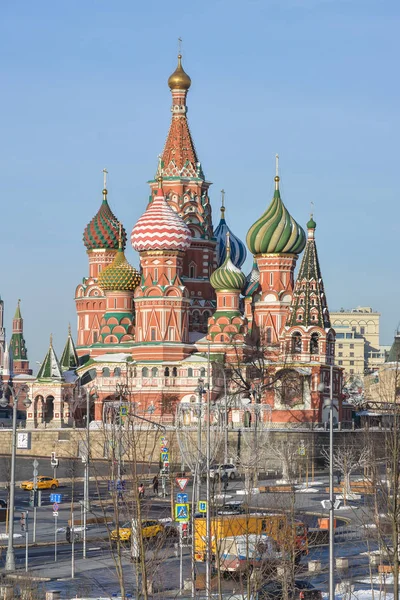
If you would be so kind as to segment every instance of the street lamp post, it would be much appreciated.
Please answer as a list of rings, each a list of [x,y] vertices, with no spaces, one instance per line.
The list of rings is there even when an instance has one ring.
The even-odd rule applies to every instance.
[[[97,397],[97,387],[93,385],[89,391],[82,387],[80,391],[84,390],[86,397],[86,421],[85,425],[86,441],[86,451],[84,475],[84,493],[83,516],[83,558],[86,559],[87,555],[87,536],[86,532],[87,522],[87,516],[89,509],[89,472],[90,450],[90,402],[91,398],[96,399]]]
[[[10,485],[9,508],[9,516],[8,539],[7,552],[6,556],[5,571],[9,572],[15,570],[14,539],[14,520],[15,498],[15,480],[16,446],[17,412],[18,399],[22,391],[26,392],[28,388],[24,385],[15,395],[12,383],[5,385],[1,384],[0,393],[1,393],[0,406],[5,407],[10,403],[8,398],[4,395],[8,390],[10,399],[12,399],[13,416],[12,423],[12,442],[11,465],[11,478]],[[24,402],[25,407],[28,408],[31,404],[30,399],[26,395]]]
[[[333,456],[333,410],[334,406],[333,401],[333,365],[330,365],[329,403],[329,600],[334,600],[335,597],[334,592],[334,511],[335,507],[334,492],[334,479]],[[318,387],[318,390],[322,392],[325,390],[325,386],[322,382]]]

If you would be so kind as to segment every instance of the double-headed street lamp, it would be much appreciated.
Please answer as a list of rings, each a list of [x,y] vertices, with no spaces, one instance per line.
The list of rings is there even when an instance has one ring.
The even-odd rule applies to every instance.
[[[15,571],[14,540],[14,520],[15,498],[15,474],[16,452],[17,409],[19,397],[23,392],[26,393],[29,388],[24,385],[16,393],[11,382],[5,385],[1,381],[0,386],[0,406],[4,408],[12,404],[13,413],[12,424],[12,441],[11,464],[11,475],[9,501],[9,525],[8,542],[5,567],[5,571]],[[23,404],[27,408],[31,405],[31,401],[26,394]]]

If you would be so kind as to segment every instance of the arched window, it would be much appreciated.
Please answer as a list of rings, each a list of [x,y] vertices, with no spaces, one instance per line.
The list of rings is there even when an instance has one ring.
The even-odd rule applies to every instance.
[[[165,367],[164,374],[165,377],[169,377],[170,375],[170,371],[169,367]]]
[[[189,268],[189,277],[191,278],[195,278],[196,276],[196,268],[194,264],[191,264]]]
[[[153,378],[158,377],[158,369],[155,367],[153,367],[151,371],[151,374]]]
[[[189,367],[188,370],[188,377],[193,377],[193,368]]]
[[[269,328],[266,328],[266,343],[269,344],[272,342],[272,331],[271,327],[267,327]]]
[[[205,377],[206,373],[206,371],[204,367],[200,369],[200,377]]]
[[[310,345],[310,353],[313,354],[318,354],[319,352],[319,337],[317,333],[313,333],[311,336]]]
[[[299,332],[295,332],[292,337],[292,352],[295,353],[301,353],[302,351],[302,337],[300,333]]]
[[[107,367],[103,367],[102,372],[102,376],[105,377],[110,377],[110,369]]]
[[[142,370],[142,377],[146,377],[146,379],[149,375],[149,371],[147,367],[143,367]]]
[[[113,373],[115,377],[120,377],[121,375],[121,369],[120,367],[116,367],[114,370],[114,373]]]
[[[177,371],[177,367],[174,366],[172,369],[172,377],[177,377],[178,373]]]

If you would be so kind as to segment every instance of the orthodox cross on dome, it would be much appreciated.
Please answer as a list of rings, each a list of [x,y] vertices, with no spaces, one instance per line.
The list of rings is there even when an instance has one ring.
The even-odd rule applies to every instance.
[[[225,206],[224,201],[225,203],[225,191],[223,188],[221,191],[221,218],[224,218]]]
[[[182,38],[180,37],[178,37],[178,54],[181,55],[182,53]]]
[[[313,217],[314,209],[314,203],[312,200],[310,203],[311,217]]]
[[[122,247],[123,240],[122,235],[122,224],[123,223],[119,222],[118,236],[119,236],[119,248],[121,251]]]
[[[108,172],[106,168],[105,167],[102,171],[103,175],[103,188],[106,189],[107,189],[107,176]]]
[[[275,159],[276,166],[275,185],[275,190],[279,190],[279,179],[280,181],[279,172],[279,156],[280,155],[276,154]]]

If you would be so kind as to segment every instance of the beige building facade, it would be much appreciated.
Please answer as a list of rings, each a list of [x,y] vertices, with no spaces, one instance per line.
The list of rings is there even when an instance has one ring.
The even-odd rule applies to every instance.
[[[336,358],[339,365],[341,360],[347,375],[358,375],[363,376],[365,372],[369,372],[377,368],[384,363],[386,354],[387,346],[380,346],[379,340],[380,330],[380,313],[375,311],[370,307],[362,307],[360,306],[350,310],[341,309],[340,311],[330,313],[332,325],[336,332],[337,346],[337,353]]]

